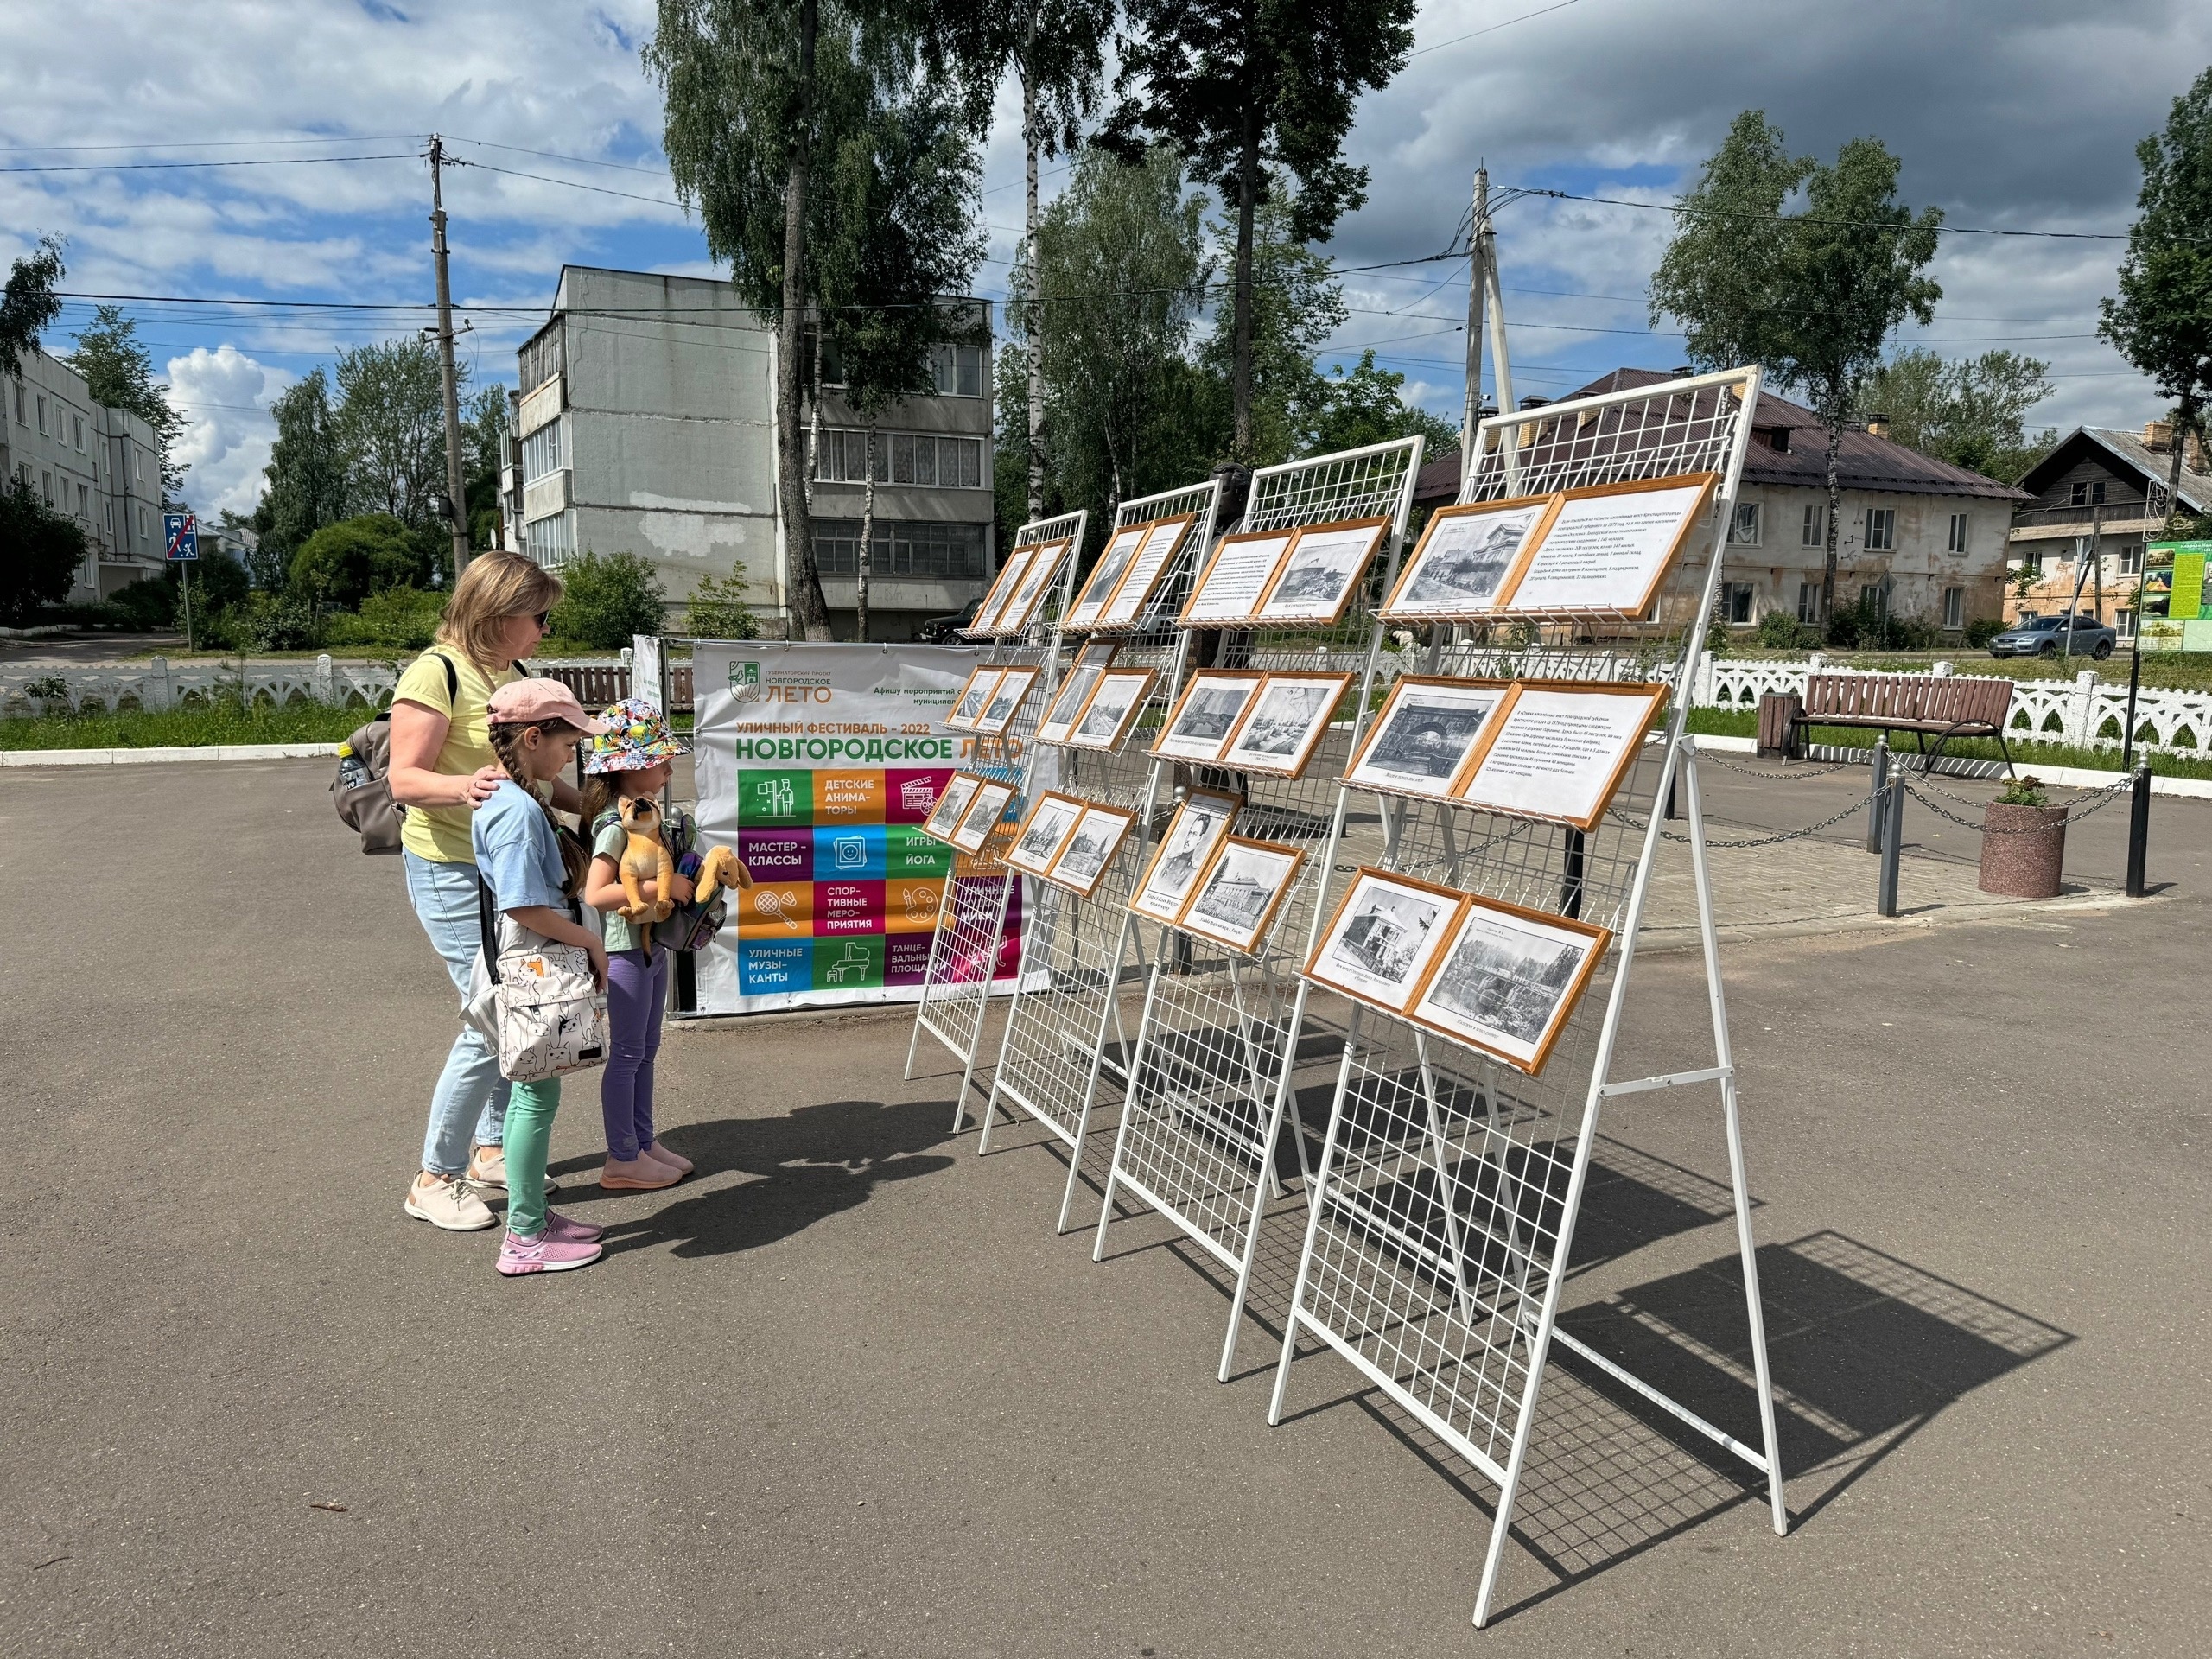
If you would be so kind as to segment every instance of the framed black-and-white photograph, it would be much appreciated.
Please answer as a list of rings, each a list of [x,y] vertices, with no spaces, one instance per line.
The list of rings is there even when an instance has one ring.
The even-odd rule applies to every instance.
[[[1609,931],[1478,897],[1470,901],[1408,1013],[1414,1020],[1491,1054],[1531,1076],[1539,1073],[1611,938]]]
[[[1150,528],[1148,523],[1125,527],[1109,540],[1083,591],[1068,613],[1064,626],[1080,628],[1096,624],[1128,570]]]
[[[1313,674],[1268,673],[1219,763],[1232,769],[1296,777],[1301,773],[1328,728],[1337,707],[1354,677],[1346,672]]]
[[[1162,923],[1176,923],[1187,905],[1198,880],[1231,828],[1242,802],[1235,795],[1209,791],[1193,791],[1181,802],[1128,906],[1131,911]]]
[[[1126,626],[1138,620],[1193,521],[1189,515],[1153,521],[1122,585],[1101,613],[1097,625],[1102,627]]]
[[[1346,769],[1345,780],[1355,788],[1448,799],[1457,781],[1478,756],[1498,710],[1511,693],[1510,683],[1459,681],[1424,677],[1404,677],[1396,681],[1360,748]]]
[[[987,666],[975,670],[944,719],[945,726],[971,730],[977,717],[982,714],[1004,671],[1002,667]]]
[[[948,842],[985,780],[969,773],[956,772],[950,780],[922,826],[923,832],[938,840]]]
[[[1180,618],[1188,627],[1232,626],[1249,621],[1297,533],[1294,528],[1233,535],[1224,537],[1196,583]]]
[[[1021,580],[1034,560],[1037,549],[1020,549],[1012,553],[997,575],[971,622],[960,632],[971,637],[987,636],[995,632],[998,619],[1009,604]]]
[[[1153,753],[1196,761],[1218,761],[1266,676],[1259,671],[1201,670],[1193,675],[1184,696],[1168,718]]]
[[[982,713],[977,716],[973,728],[981,735],[1004,735],[1042,671],[1035,666],[1020,666],[1007,669],[997,683]]]
[[[995,615],[992,632],[1001,634],[1016,634],[1027,629],[1071,543],[1065,538],[1040,545],[1007,603]]]
[[[1117,646],[1110,642],[1097,641],[1084,645],[1048,709],[1037,734],[1040,741],[1064,742],[1069,739],[1103,673],[1113,660]]]
[[[1255,840],[1226,836],[1177,923],[1184,930],[1250,956],[1257,951],[1284,900],[1306,855],[1304,850]]]
[[[1306,968],[1306,976],[1316,982],[1402,1014],[1410,1005],[1440,950],[1449,938],[1466,896],[1452,889],[1363,867],[1345,893]]]
[[[987,780],[978,788],[956,829],[947,839],[957,850],[971,855],[979,852],[1002,817],[1005,809],[1016,792],[1014,784]]]
[[[1263,623],[1331,626],[1340,618],[1392,522],[1387,516],[1303,527],[1299,533],[1257,607],[1255,614]]]
[[[1088,803],[1046,878],[1087,898],[1094,891],[1134,823],[1135,813]]]
[[[1007,865],[1036,876],[1044,876],[1062,849],[1085,807],[1084,801],[1048,791],[1036,798],[1005,857]]]
[[[1157,671],[1149,668],[1141,670],[1110,670],[1102,674],[1078,722],[1068,740],[1071,747],[1104,750],[1117,749],[1141,710]]]
[[[1503,585],[1552,505],[1550,496],[1440,508],[1432,517],[1412,556],[1381,613],[1387,620],[1417,620],[1484,614],[1497,607]]]

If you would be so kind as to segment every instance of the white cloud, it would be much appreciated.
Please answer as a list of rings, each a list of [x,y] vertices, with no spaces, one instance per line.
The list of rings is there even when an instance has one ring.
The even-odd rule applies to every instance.
[[[175,457],[189,468],[184,486],[186,499],[211,519],[224,510],[249,513],[259,499],[275,431],[266,407],[293,378],[265,366],[226,342],[213,352],[202,347],[168,360],[168,373],[171,401],[188,423]]]

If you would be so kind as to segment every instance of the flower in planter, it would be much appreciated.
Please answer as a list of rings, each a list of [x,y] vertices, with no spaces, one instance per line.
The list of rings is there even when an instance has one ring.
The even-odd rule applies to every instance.
[[[2025,774],[2012,779],[1996,798],[1997,804],[2030,806],[2040,808],[2049,805],[2045,787],[2041,779],[2032,774]]]

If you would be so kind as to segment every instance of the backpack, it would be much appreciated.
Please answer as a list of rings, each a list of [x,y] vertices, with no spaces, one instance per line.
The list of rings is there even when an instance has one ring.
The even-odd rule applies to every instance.
[[[704,949],[728,923],[727,889],[722,889],[706,905],[675,904],[669,917],[650,927],[654,945],[686,954]],[[677,874],[689,880],[696,880],[704,858],[697,848],[696,825],[690,815],[672,809],[667,815],[662,835]],[[613,811],[603,813],[592,828],[594,836],[609,823],[619,820]]]
[[[365,855],[394,854],[401,850],[400,836],[405,809],[392,799],[388,781],[390,765],[390,710],[385,709],[353,732],[339,751],[339,766],[330,790],[339,820],[359,834]],[[458,676],[453,658],[442,652],[435,652],[444,666],[449,704],[458,696]],[[527,677],[528,670],[518,661],[512,665]]]

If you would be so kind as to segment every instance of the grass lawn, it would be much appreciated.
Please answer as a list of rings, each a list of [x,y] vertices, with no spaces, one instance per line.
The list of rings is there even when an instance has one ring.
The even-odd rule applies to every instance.
[[[2122,756],[2120,749],[2087,749],[2059,743],[2033,741],[2024,734],[2007,738],[2016,768],[2024,771],[2035,765],[2088,768],[2119,772]],[[1707,708],[1691,710],[1688,727],[1693,734],[1752,737],[1757,736],[1757,710]],[[2212,779],[2212,757],[2202,759],[2153,751],[2147,755],[2154,775]],[[1872,748],[1877,734],[1865,728],[1815,727],[1808,733],[1808,741],[1847,747]],[[1986,739],[1958,739],[1945,745],[1945,754],[1961,758],[2003,760],[2003,753],[1996,741]],[[1897,734],[1891,747],[1909,755],[1915,752],[1909,735]]]
[[[343,741],[371,715],[359,704],[338,707],[298,702],[280,709],[264,702],[245,708],[234,701],[156,712],[137,710],[0,719],[0,750],[149,747]]]

